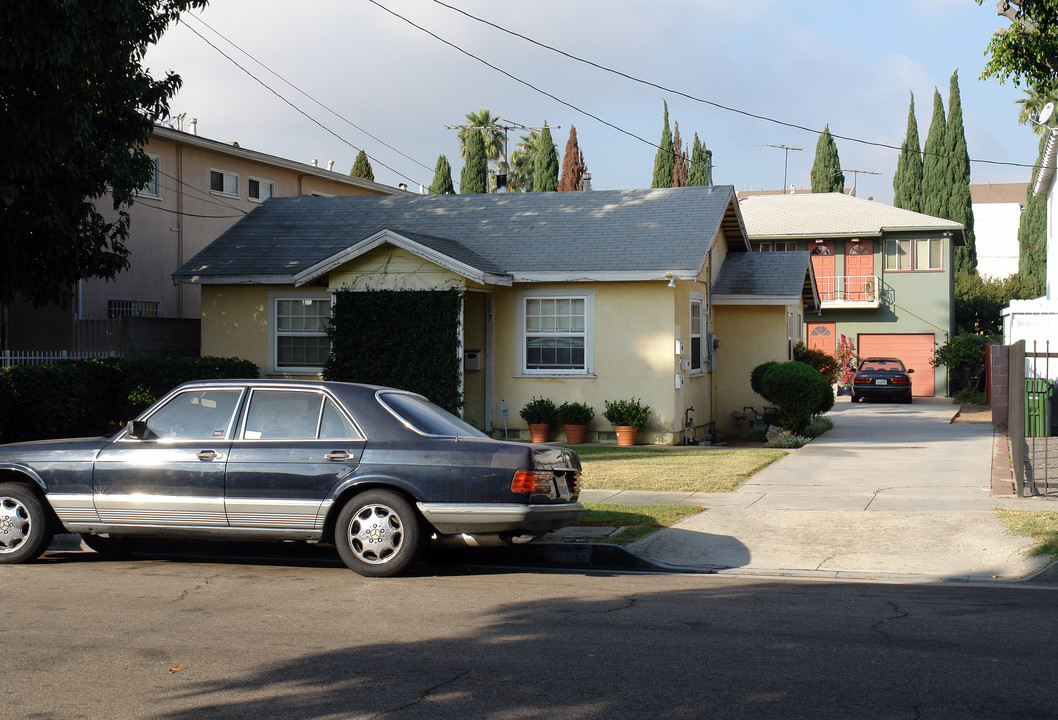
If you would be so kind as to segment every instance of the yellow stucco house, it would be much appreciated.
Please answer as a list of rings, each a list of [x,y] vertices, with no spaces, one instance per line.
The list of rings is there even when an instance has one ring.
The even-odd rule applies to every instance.
[[[535,395],[590,404],[596,411],[588,439],[612,437],[612,429],[602,416],[605,401],[636,396],[652,408],[652,424],[640,432],[640,442],[679,443],[688,437],[689,418],[699,441],[713,430],[732,430],[730,414],[749,403],[749,371],[762,361],[789,359],[806,311],[819,307],[808,253],[752,254],[733,187],[547,193],[269,199],[173,273],[176,282],[201,286],[202,354],[250,358],[271,377],[318,375],[330,349],[325,328],[335,293],[342,291],[458,289],[464,293],[460,320],[464,413],[488,431],[518,433],[525,428],[517,410]]]

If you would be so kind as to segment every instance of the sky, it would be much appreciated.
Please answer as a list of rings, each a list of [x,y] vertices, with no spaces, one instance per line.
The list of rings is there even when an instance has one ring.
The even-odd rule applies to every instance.
[[[184,84],[171,103],[172,115],[198,118],[198,135],[297,161],[335,161],[334,170],[347,174],[359,149],[367,151],[378,183],[429,186],[439,154],[450,159],[456,184],[462,164],[456,130],[467,113],[484,107],[510,124],[550,126],[560,157],[574,125],[595,190],[649,188],[662,127],[664,101],[687,146],[696,134],[713,153],[713,181],[743,190],[808,188],[819,132],[828,125],[836,140],[842,167],[857,196],[891,204],[899,144],[905,139],[911,92],[923,145],[931,122],[934,91],[939,89],[947,113],[950,77],[958,71],[972,183],[1028,182],[1038,151],[1038,139],[1016,120],[1022,88],[979,78],[994,29],[1010,25],[989,0],[980,6],[973,0],[542,0],[527,4],[471,0],[443,0],[446,4],[542,44],[665,88],[652,87],[577,61],[473,19],[433,0],[213,0],[205,10],[185,14],[149,51],[143,63],[155,77],[176,71]],[[512,150],[525,131],[511,130]]]

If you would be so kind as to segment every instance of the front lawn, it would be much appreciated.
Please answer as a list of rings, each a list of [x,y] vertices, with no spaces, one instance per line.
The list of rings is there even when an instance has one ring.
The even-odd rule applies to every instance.
[[[1009,530],[1015,534],[1031,537],[1038,542],[1029,551],[1031,555],[1049,555],[1053,557],[1058,557],[1058,512],[1052,511],[1038,511],[1007,509],[994,511],[996,515],[1004,522]]]
[[[644,490],[661,491],[708,492],[733,492],[753,475],[786,455],[785,450],[753,448],[733,449],[719,449],[696,447],[645,446],[625,447],[602,445],[578,445],[571,448],[580,456],[583,468],[582,485],[584,489]]]
[[[585,502],[586,511],[575,525],[584,526],[625,527],[622,531],[613,536],[604,538],[594,538],[590,542],[602,542],[620,545],[626,545],[659,530],[670,526],[705,509],[697,506],[681,505],[652,505],[636,506],[608,503],[599,503]]]

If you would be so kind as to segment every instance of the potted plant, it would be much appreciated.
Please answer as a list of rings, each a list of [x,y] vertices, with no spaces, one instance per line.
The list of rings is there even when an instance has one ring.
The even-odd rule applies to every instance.
[[[519,413],[522,419],[528,423],[531,442],[548,442],[550,425],[556,421],[557,409],[552,399],[542,397],[538,398],[534,396],[531,400],[524,405]]]
[[[618,440],[618,446],[630,446],[635,445],[636,436],[639,428],[646,426],[649,422],[650,408],[644,405],[636,398],[628,400],[605,401],[605,410],[603,414],[607,421],[614,425]]]
[[[564,425],[567,444],[583,444],[587,426],[594,417],[594,409],[585,403],[579,402],[564,402],[558,409],[558,418]]]

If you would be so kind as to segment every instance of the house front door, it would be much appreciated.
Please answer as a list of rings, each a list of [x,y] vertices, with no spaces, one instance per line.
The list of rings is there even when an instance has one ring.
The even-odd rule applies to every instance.
[[[873,277],[874,273],[874,240],[869,240],[858,242],[846,242],[845,255],[845,273],[846,277],[845,286],[845,299],[851,301],[868,301],[874,299]]]
[[[809,349],[819,350],[827,353],[832,356],[836,356],[835,323],[831,322],[808,322],[807,329],[808,345]]]
[[[822,241],[814,244],[811,251],[812,264],[821,301],[833,301],[835,297],[835,241]]]

